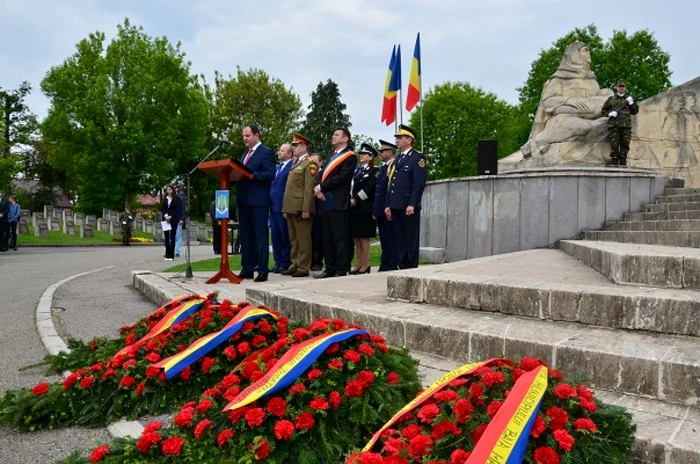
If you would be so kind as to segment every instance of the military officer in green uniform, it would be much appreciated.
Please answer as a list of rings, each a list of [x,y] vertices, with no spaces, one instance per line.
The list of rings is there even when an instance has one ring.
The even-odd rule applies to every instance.
[[[625,82],[621,80],[617,84],[616,93],[607,99],[602,108],[602,114],[610,119],[608,123],[610,137],[612,165],[617,166],[626,166],[631,136],[631,115],[636,115],[640,109],[632,97],[627,91]]]
[[[293,277],[308,277],[310,272],[312,253],[312,239],[311,235],[313,220],[313,216],[315,212],[315,198],[314,194],[315,178],[319,168],[317,164],[309,159],[308,151],[310,146],[310,141],[305,137],[295,133],[292,145],[296,161],[288,174],[283,200],[282,211],[287,222],[291,247],[291,266],[285,271],[281,272],[282,275],[289,275]]]
[[[134,217],[131,213],[129,207],[125,211],[120,214],[119,219],[121,224],[122,238],[122,242],[124,246],[129,246],[132,233],[132,229]]]

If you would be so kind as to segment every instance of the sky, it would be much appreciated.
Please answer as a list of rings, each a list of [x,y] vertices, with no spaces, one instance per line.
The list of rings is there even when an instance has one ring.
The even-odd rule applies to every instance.
[[[298,94],[306,108],[310,102],[310,94],[321,81],[335,80],[352,121],[352,131],[374,138],[392,139],[393,129],[380,122],[382,97],[392,45],[401,44],[404,100],[417,31],[421,33],[423,91],[448,81],[465,81],[514,104],[518,102],[517,88],[525,82],[530,66],[540,52],[572,29],[594,23],[605,42],[618,30],[635,31],[646,29],[653,33],[662,49],[671,55],[672,85],[678,85],[700,76],[700,63],[697,47],[700,42],[700,3],[696,0],[618,0],[614,2],[603,0],[572,1],[558,0],[252,0],[68,0],[0,0],[0,88],[15,89],[26,79],[34,89],[25,102],[40,119],[46,116],[50,102],[41,94],[40,81],[49,70],[75,53],[75,45],[94,31],[105,32],[108,41],[116,35],[117,26],[127,18],[152,37],[166,36],[173,44],[179,41],[194,74],[204,74],[211,83],[215,70],[226,76],[236,74],[236,67],[262,69]],[[403,110],[403,120],[408,122],[409,114]]]

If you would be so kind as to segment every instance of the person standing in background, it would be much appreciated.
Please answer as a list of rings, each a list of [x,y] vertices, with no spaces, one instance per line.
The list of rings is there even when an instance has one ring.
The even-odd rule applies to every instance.
[[[172,261],[174,258],[175,242],[175,238],[177,227],[179,221],[180,207],[177,193],[176,195],[174,186],[168,185],[166,188],[166,197],[163,199],[161,211],[162,209],[163,220],[170,225],[170,230],[164,231],[165,241],[165,247],[166,251],[165,256],[165,261]]]
[[[15,251],[17,251],[17,233],[18,223],[20,219],[21,215],[21,207],[16,201],[15,195],[10,195],[9,198],[10,207],[8,216],[9,224],[9,238],[10,236],[9,248],[11,248]]]
[[[373,165],[374,156],[378,156],[377,150],[371,145],[363,143],[359,152],[359,161],[358,168],[353,179],[350,206],[350,221],[351,235],[354,240],[355,249],[357,258],[357,267],[350,272],[351,275],[370,273],[369,255],[370,249],[370,238],[376,237],[376,220],[372,217],[377,177],[377,170]]]
[[[386,220],[385,208],[388,183],[388,178],[387,171],[394,161],[397,148],[396,145],[380,139],[379,155],[383,161],[383,165],[379,168],[375,193],[373,213],[377,223],[379,233],[382,252],[380,261],[379,272],[399,270],[396,243],[392,229],[391,231],[392,222]]]
[[[182,232],[186,226],[185,224],[186,216],[186,202],[185,197],[183,192],[184,188],[183,184],[177,184],[177,194],[180,207],[179,214],[179,220],[177,225],[175,247],[175,257],[180,257],[181,252],[182,238]]]
[[[253,281],[258,282],[268,281],[269,242],[268,225],[270,205],[270,187],[276,172],[275,156],[273,150],[262,144],[260,140],[261,134],[258,126],[251,124],[244,127],[242,131],[243,143],[248,147],[248,151],[243,154],[240,161],[252,172],[253,176],[250,180],[237,183],[237,199],[239,226],[239,234],[241,246],[241,271],[237,277],[244,279],[253,279],[255,268],[259,272]]]
[[[210,207],[210,211],[211,221],[213,233],[213,250],[216,255],[221,254],[221,225],[220,220],[216,218],[216,201],[212,201]]]
[[[291,249],[290,239],[287,222],[283,216],[282,207],[288,175],[293,164],[292,160],[293,156],[292,145],[288,143],[284,143],[279,147],[278,156],[279,163],[276,168],[276,175],[271,185],[270,192],[271,205],[270,210],[270,221],[273,255],[275,265],[272,270],[273,273],[279,273],[288,269],[291,263],[290,257]]]
[[[0,191],[0,252],[6,252],[8,248],[9,230],[9,217],[10,205],[8,201],[4,198],[4,192]]]
[[[312,223],[312,252],[311,271],[319,271],[323,269],[324,258],[323,251],[322,228],[322,214],[323,212],[319,201],[317,197],[315,200],[315,212]],[[319,170],[323,167],[323,160],[319,153],[313,153],[309,155],[309,159],[317,165]]]

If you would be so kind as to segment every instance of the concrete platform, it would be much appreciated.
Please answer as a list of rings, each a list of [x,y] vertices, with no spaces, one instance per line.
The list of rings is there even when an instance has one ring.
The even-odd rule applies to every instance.
[[[628,212],[624,214],[624,220],[629,221],[663,220],[692,219],[700,219],[700,210],[692,210],[690,211],[672,211],[650,212]]]
[[[560,249],[611,279],[614,283],[657,286],[669,288],[677,288],[700,289],[700,250],[696,248],[672,247],[661,246],[584,240],[583,241],[568,240],[559,242]]]
[[[618,221],[605,224],[605,230],[610,231],[696,231],[700,230],[700,219],[671,219],[661,220],[647,219],[649,220],[631,221]]]
[[[584,240],[592,240],[631,243],[677,247],[685,247],[700,248],[700,231],[588,231],[584,233]]]

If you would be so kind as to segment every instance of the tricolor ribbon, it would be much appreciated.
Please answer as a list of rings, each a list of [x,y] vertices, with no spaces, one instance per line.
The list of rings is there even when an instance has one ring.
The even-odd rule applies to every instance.
[[[139,343],[154,337],[174,325],[184,320],[200,308],[206,299],[197,297],[198,298],[184,302],[170,311],[143,337],[135,343]],[[115,356],[118,356],[125,353],[130,349],[131,345],[128,345],[120,350]]]
[[[246,322],[254,321],[266,317],[271,317],[275,319],[279,317],[264,309],[249,306],[243,309],[220,330],[216,332],[208,334],[198,339],[183,351],[174,355],[164,359],[152,366],[154,367],[163,368],[167,379],[171,379],[188,366],[189,366],[201,358],[239,331]]]
[[[319,335],[304,342],[292,346],[280,359],[270,371],[257,381],[245,389],[225,407],[223,411],[228,411],[237,409],[247,405],[259,399],[289,386],[306,371],[331,344],[341,342],[355,336],[362,336],[369,337],[368,333],[359,329],[346,329],[341,331]]]
[[[353,151],[348,151],[338,156],[329,163],[325,168],[322,174],[322,181],[325,181],[328,176],[341,164],[347,159],[352,156],[356,156]]]
[[[518,464],[522,462],[525,454],[530,434],[548,384],[547,379],[548,372],[546,366],[540,366],[536,369],[528,372],[519,377],[511,391],[501,407],[488,425],[482,436],[467,460],[467,464]]]

